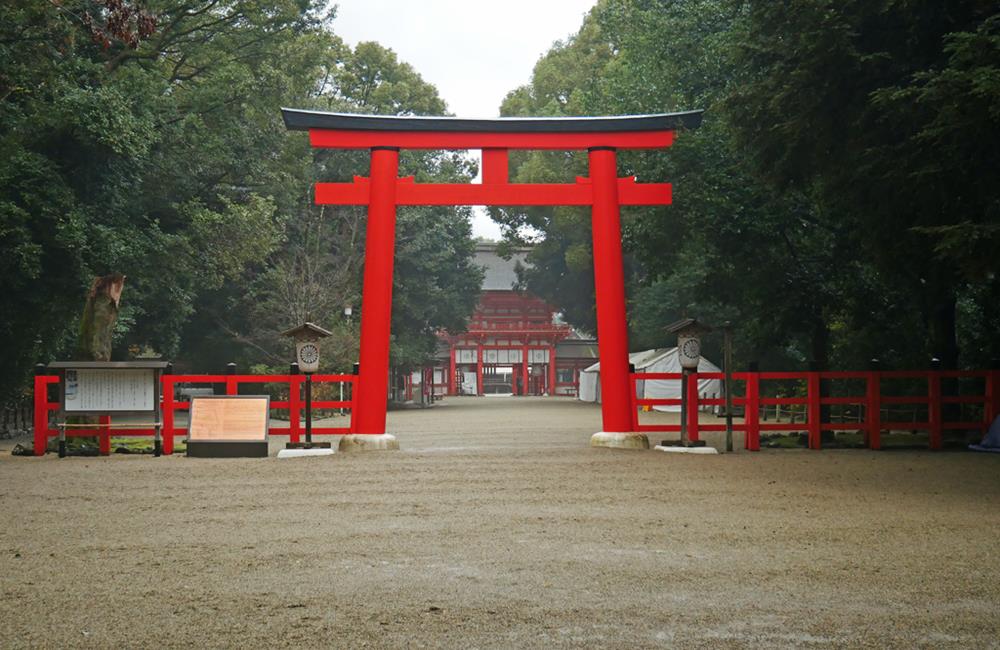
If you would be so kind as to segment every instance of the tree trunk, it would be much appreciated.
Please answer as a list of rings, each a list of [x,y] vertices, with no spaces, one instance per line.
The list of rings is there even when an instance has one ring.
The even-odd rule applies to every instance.
[[[95,278],[89,291],[81,321],[75,361],[111,361],[112,336],[117,319],[120,300],[126,276],[119,273]]]
[[[95,278],[88,293],[80,325],[79,335],[74,360],[79,361],[111,361],[112,336],[117,319],[120,300],[124,285],[125,276],[119,273]],[[68,439],[71,449],[77,449],[81,446],[97,446],[97,437],[74,437]],[[68,416],[67,422],[77,424],[97,424],[96,416]]]

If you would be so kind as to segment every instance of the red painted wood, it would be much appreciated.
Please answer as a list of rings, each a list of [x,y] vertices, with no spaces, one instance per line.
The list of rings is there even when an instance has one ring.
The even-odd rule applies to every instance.
[[[866,379],[868,374],[867,372],[857,371],[824,371],[820,372],[820,379]]]
[[[687,425],[688,437],[690,441],[695,442],[700,440],[699,433],[699,405],[698,382],[698,373],[690,373],[687,379],[688,406],[687,411]]]
[[[357,379],[356,375],[346,374],[313,374],[312,379],[313,383],[355,383]],[[300,381],[304,381],[301,375],[293,375],[290,377],[294,378],[298,377]],[[280,379],[277,381],[284,381],[286,380]]]
[[[867,396],[862,396],[858,397],[820,397],[820,403],[824,405],[830,405],[834,404],[845,405],[860,405],[865,404],[867,400]]]
[[[986,391],[987,405],[985,411],[985,421],[988,427],[993,422],[996,417],[1000,416],[1000,370],[993,370],[989,372],[986,381]]]
[[[818,372],[808,372],[807,377],[808,403],[807,408],[808,436],[808,448],[816,450],[821,449],[821,439],[820,376]]]
[[[941,385],[939,373],[927,373],[928,391],[929,448],[933,450],[940,450],[942,447],[942,424],[943,420],[941,404]]]
[[[577,183],[545,184],[510,184],[494,180],[480,184],[449,184],[415,183],[412,177],[398,179],[396,205],[450,205],[523,206],[590,205],[593,200],[592,186],[588,179],[579,179]],[[356,176],[352,183],[316,183],[315,188],[315,203],[322,205],[366,205],[371,194],[369,178]],[[618,178],[620,205],[669,205],[672,201],[672,186],[668,183],[637,183],[634,177]]]
[[[507,149],[482,149],[482,180],[483,184],[508,184],[509,172],[508,153]]]
[[[405,149],[450,150],[485,149],[580,150],[596,147],[610,147],[626,149],[646,149],[665,148],[672,145],[674,132],[670,130],[654,131],[568,133],[520,133],[364,131],[309,129],[310,145],[321,148],[356,149],[369,149],[375,147],[393,147]]]
[[[968,395],[960,395],[944,396],[940,397],[943,404],[953,403],[964,404],[984,404],[988,401],[988,397],[984,396]]]
[[[870,449],[881,450],[881,381],[879,372],[872,371],[867,373],[867,393],[866,414],[867,442]]]
[[[34,416],[33,420],[34,438],[33,452],[35,456],[43,456],[46,450],[48,437],[48,384],[58,382],[58,377],[39,375],[34,378]]]
[[[163,441],[163,453],[166,455],[172,455],[174,451],[175,421],[175,381],[172,375],[163,375],[161,380],[162,386],[162,402],[161,406],[163,417],[162,435]]]
[[[99,416],[100,433],[98,437],[99,450],[99,454],[105,456],[110,455],[111,449],[111,431],[109,426],[111,423],[111,418],[108,414]]]
[[[396,194],[399,152],[388,149],[376,149],[371,152],[371,176],[369,206],[367,222],[360,345],[360,374],[355,398],[356,408],[352,416],[352,427],[358,434],[385,434],[386,407],[388,392],[388,368],[395,240],[396,208]]]
[[[522,395],[529,395],[529,370],[528,359],[529,349],[527,345],[522,345],[522,356],[521,371],[522,375],[521,392]]]
[[[476,395],[481,397],[484,393],[483,388],[483,352],[484,348],[481,342],[477,347],[476,376],[477,374]]]
[[[928,395],[918,396],[901,396],[883,395],[881,399],[883,404],[925,404],[929,402],[930,398]]]
[[[745,392],[745,414],[744,423],[746,428],[745,445],[746,449],[752,451],[760,451],[760,443],[759,404],[759,373],[747,373]]]
[[[456,368],[456,350],[454,346],[450,346],[449,363],[449,372],[447,384],[448,388],[448,395],[452,396],[457,395],[456,376],[457,369]]]
[[[163,375],[162,379],[162,397],[161,406],[163,418],[161,430],[164,454],[173,454],[176,435],[186,435],[187,428],[176,428],[176,410],[190,410],[190,401],[176,401],[176,383],[200,384],[223,383],[237,395],[240,383],[277,383],[286,382],[290,384],[290,401],[275,400],[270,403],[272,409],[292,409],[295,393],[291,385],[300,385],[305,380],[303,375]],[[40,376],[35,378],[34,411],[34,437],[36,445],[35,455],[43,455],[48,438],[58,435],[58,429],[48,428],[48,412],[60,409],[60,403],[47,401],[47,385],[59,383],[59,376]],[[66,430],[67,437],[100,437],[101,453],[110,452],[110,439],[115,436],[155,436],[155,427],[121,428],[111,427],[111,416],[100,416],[99,421],[93,428]],[[313,375],[314,382],[341,382],[352,384],[358,379],[352,375]],[[315,408],[346,408],[354,410],[354,400],[339,401],[314,401]],[[295,435],[301,431],[301,424],[293,418],[291,422],[292,426],[271,428],[270,435]],[[346,428],[313,428],[316,434],[341,434],[349,432]],[[296,404],[301,410],[301,398]]]
[[[615,150],[589,150],[589,171],[593,188],[592,229],[599,356],[601,371],[602,407],[603,430],[607,432],[627,432],[632,430],[633,422],[629,379],[628,342],[618,190],[617,159]]]
[[[290,441],[294,443],[300,442],[302,430],[301,412],[302,406],[302,388],[304,381],[304,377],[300,375],[294,375],[289,377],[289,398],[288,402],[289,416],[289,429]],[[280,408],[276,404],[274,408]]]

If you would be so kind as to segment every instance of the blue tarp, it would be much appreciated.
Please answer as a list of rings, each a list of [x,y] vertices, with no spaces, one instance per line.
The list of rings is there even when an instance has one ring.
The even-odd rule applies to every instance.
[[[1000,453],[1000,416],[998,416],[991,425],[987,433],[978,445],[969,445],[970,449],[977,451]]]

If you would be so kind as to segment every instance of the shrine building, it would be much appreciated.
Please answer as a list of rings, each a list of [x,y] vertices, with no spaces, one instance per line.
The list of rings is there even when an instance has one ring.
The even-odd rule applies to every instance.
[[[494,243],[478,243],[475,252],[475,261],[485,272],[480,299],[465,332],[453,335],[441,333],[435,384],[441,378],[440,392],[449,395],[577,395],[579,372],[597,359],[597,341],[583,336],[561,320],[558,309],[528,292],[516,290],[518,265],[527,266],[525,258],[530,249],[515,249],[509,260],[498,255]]]

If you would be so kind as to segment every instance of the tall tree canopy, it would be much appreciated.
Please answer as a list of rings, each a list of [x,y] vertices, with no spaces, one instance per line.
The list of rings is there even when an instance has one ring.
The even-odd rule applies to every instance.
[[[976,307],[996,316],[996,250],[1000,242],[1000,189],[992,178],[1000,160],[1000,115],[995,108],[1000,97],[1000,10],[995,3],[970,0],[948,3],[883,0],[879,2],[791,2],[782,7],[766,2],[750,3],[734,59],[743,79],[726,105],[738,128],[735,132],[757,171],[779,188],[809,186],[816,192],[817,200],[863,236],[857,238],[855,253],[868,259],[907,294],[927,325],[926,348],[952,366],[958,362],[959,338],[956,330],[959,301],[983,293],[993,295]],[[999,348],[968,339],[976,356]]]
[[[997,353],[996,320],[996,186],[989,178],[996,166],[997,19],[994,3],[824,2],[759,3],[730,0],[600,0],[577,34],[556,46],[537,63],[530,84],[510,92],[501,109],[508,115],[638,114],[704,108],[703,128],[680,136],[668,152],[620,154],[620,170],[648,181],[668,180],[676,185],[674,206],[627,210],[623,212],[633,342],[637,346],[668,344],[662,326],[684,313],[717,322],[730,319],[737,327],[739,356],[774,365],[817,363],[855,368],[875,355],[895,365],[922,365],[934,354],[955,365],[962,346],[967,364],[980,365]],[[539,241],[522,281],[563,308],[572,323],[593,329],[593,292],[589,217],[583,209],[494,210],[512,242],[529,235]],[[520,180],[568,180],[587,169],[583,154],[536,153],[515,158],[513,175]]]
[[[446,108],[435,89],[390,50],[371,42],[348,48],[334,33],[334,16],[320,0],[149,0],[70,0],[56,3],[7,3],[0,7],[0,274],[5,280],[0,302],[0,394],[24,382],[34,362],[69,353],[85,294],[94,276],[118,272],[127,275],[114,345],[119,359],[129,349],[151,348],[192,369],[216,369],[227,360],[282,366],[292,354],[274,333],[308,315],[325,324],[343,320],[342,307],[358,304],[365,211],[312,206],[311,183],[365,171],[363,155],[310,151],[306,137],[284,130],[279,106],[387,113],[443,113]],[[459,328],[475,303],[478,285],[466,215],[453,209],[401,214],[399,266],[412,272],[397,281],[398,340],[394,346],[395,358],[402,364],[422,362],[438,327]],[[450,178],[470,178],[474,171],[457,156],[427,154],[403,161],[414,170]],[[343,357],[329,356],[340,367],[352,360],[353,332],[341,325]],[[432,256],[426,249],[428,237],[439,243]]]

